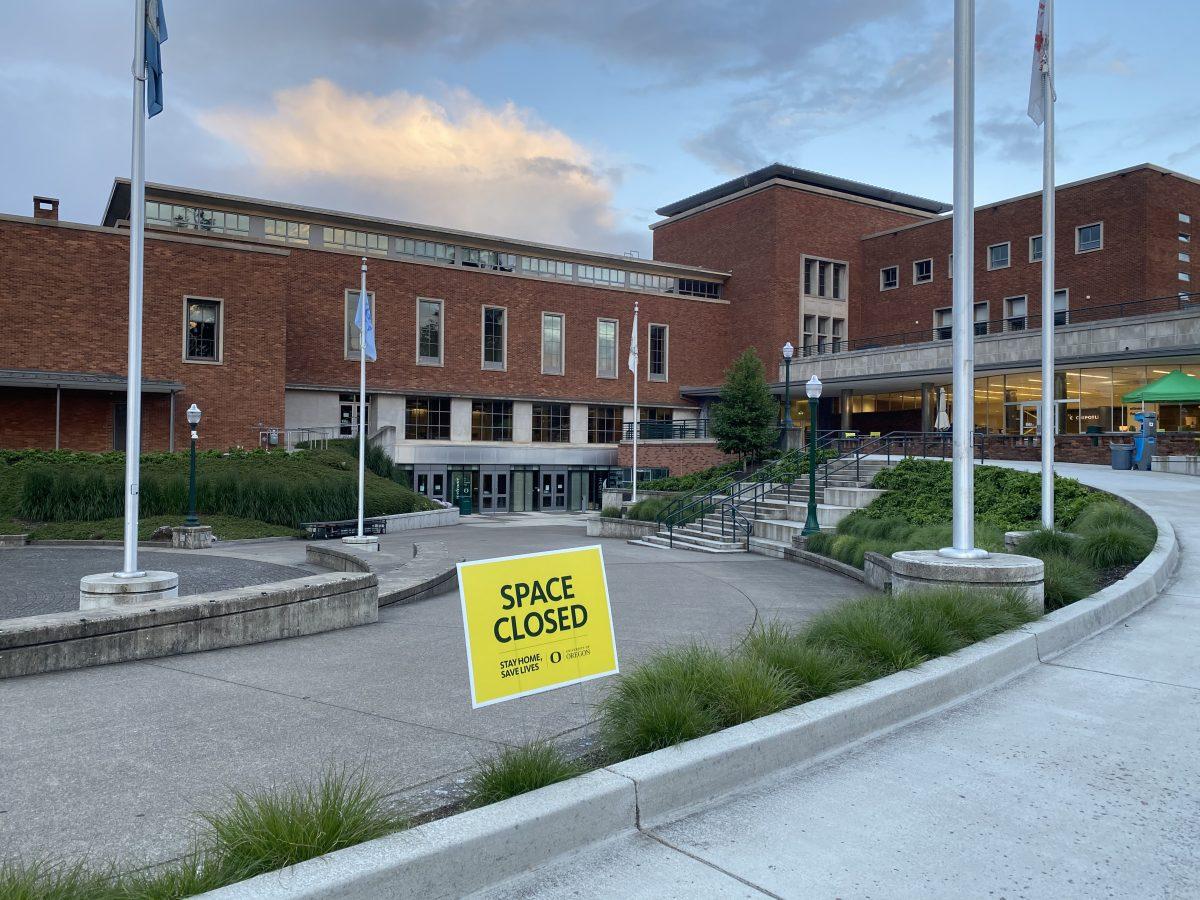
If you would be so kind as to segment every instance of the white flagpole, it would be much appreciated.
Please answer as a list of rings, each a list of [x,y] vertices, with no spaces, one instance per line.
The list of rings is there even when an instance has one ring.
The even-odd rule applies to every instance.
[[[632,460],[632,502],[637,503],[637,468],[638,446],[640,427],[638,407],[638,383],[640,379],[640,350],[635,360],[636,367],[633,373],[634,380],[633,393],[633,437]],[[638,309],[638,304],[635,300],[635,313],[633,323],[633,347],[637,349]]]
[[[361,267],[360,303],[364,308],[359,336],[360,350],[360,368],[359,429],[358,490],[357,537],[361,540],[364,536],[364,499],[365,477],[365,434],[367,426],[365,334],[369,309],[365,308],[369,301],[366,292],[367,259],[363,256]]]
[[[987,552],[974,546],[973,434],[974,430],[974,328],[973,317],[974,223],[973,194],[974,56],[975,0],[955,0],[954,39],[954,108],[953,285],[953,413],[952,417],[953,477],[953,546],[938,551],[943,556],[966,559],[988,557]]]
[[[138,521],[141,420],[142,324],[145,191],[145,87],[146,75],[145,52],[146,0],[134,0],[135,58],[133,64],[134,92],[129,231],[128,360],[125,453],[124,555],[122,577],[139,577],[145,573],[138,569],[137,544]]]
[[[1045,28],[1046,56],[1042,69],[1041,83],[1044,114],[1043,133],[1042,286],[1042,346],[1041,483],[1042,527],[1053,530],[1055,524],[1053,467],[1057,418],[1055,398],[1055,313],[1054,304],[1055,282],[1055,124],[1052,68],[1055,47],[1053,32],[1053,0],[1045,0]]]

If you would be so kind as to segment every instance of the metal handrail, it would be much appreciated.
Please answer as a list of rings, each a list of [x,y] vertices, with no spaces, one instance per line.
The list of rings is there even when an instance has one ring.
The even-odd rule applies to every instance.
[[[638,429],[639,440],[668,440],[705,439],[710,438],[709,421],[706,417],[701,419],[672,421],[642,420],[636,423],[628,422],[623,424],[622,441],[633,441],[635,423]]]

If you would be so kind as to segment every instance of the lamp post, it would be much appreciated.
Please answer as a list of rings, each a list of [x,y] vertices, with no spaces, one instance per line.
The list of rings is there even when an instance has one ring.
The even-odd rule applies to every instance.
[[[782,442],[784,451],[788,450],[788,438],[791,420],[790,393],[790,367],[794,352],[794,346],[789,341],[784,344],[782,351],[785,367],[784,401],[783,412],[781,419]]]
[[[201,420],[202,412],[196,404],[192,403],[186,412],[186,417],[191,428],[190,441],[191,445],[189,479],[189,511],[185,521],[186,526],[193,527],[198,526],[199,522],[196,511],[196,448],[198,436],[198,427]]]
[[[817,455],[817,409],[822,390],[822,384],[816,375],[813,375],[805,385],[809,406],[809,494],[806,521],[801,533],[806,536],[820,531],[817,515],[817,506],[815,498]]]

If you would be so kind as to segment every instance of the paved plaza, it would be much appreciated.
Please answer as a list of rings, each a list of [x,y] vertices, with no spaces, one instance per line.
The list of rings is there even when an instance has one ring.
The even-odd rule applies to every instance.
[[[1155,473],[1112,472],[1098,467],[1063,464],[1056,471],[1119,494],[1135,495],[1173,522],[1182,548],[1179,574],[1158,599],[1116,627],[997,689],[931,718],[853,749],[822,765],[775,778],[672,822],[630,834],[564,858],[479,895],[489,898],[610,896],[628,898],[761,897],[1013,898],[1200,897],[1200,658],[1200,479]]]
[[[289,778],[310,779],[330,762],[364,766],[398,792],[410,792],[460,775],[497,746],[541,736],[585,736],[593,704],[608,682],[601,680],[471,711],[459,601],[455,588],[428,600],[385,608],[376,625],[269,643],[11,680],[0,682],[5,739],[0,744],[0,845],[9,853],[48,853],[138,862],[166,859],[186,848],[191,811],[227,797],[229,787],[256,789]],[[414,541],[445,541],[452,559],[485,557],[600,543],[605,557],[621,665],[625,668],[663,644],[697,639],[725,646],[740,639],[757,620],[797,621],[863,591],[857,582],[788,562],[744,555],[729,557],[653,549],[586,537],[581,518],[532,515],[493,520],[473,517],[461,525],[385,536],[391,556]],[[223,546],[220,551],[262,564],[296,564],[303,556],[303,541]],[[198,550],[194,558],[216,560],[216,554]]]

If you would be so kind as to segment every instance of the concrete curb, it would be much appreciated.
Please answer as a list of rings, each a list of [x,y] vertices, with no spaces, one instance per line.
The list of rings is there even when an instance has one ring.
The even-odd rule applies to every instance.
[[[337,570],[356,572],[375,572],[379,581],[379,607],[383,607],[405,602],[412,602],[437,592],[456,577],[457,567],[437,560],[415,561],[388,572],[380,573],[364,557],[324,544],[307,544],[305,549],[307,562]]]
[[[1118,622],[1148,602],[1166,585],[1179,560],[1178,544],[1172,524],[1135,502],[1155,522],[1159,536],[1153,551],[1130,575],[1088,599],[1051,613],[1038,622],[862,686],[600,770],[527,794],[312,860],[203,895],[223,900],[342,897],[453,896],[506,880],[565,853],[670,819],[786,769],[811,765],[994,688]]]

